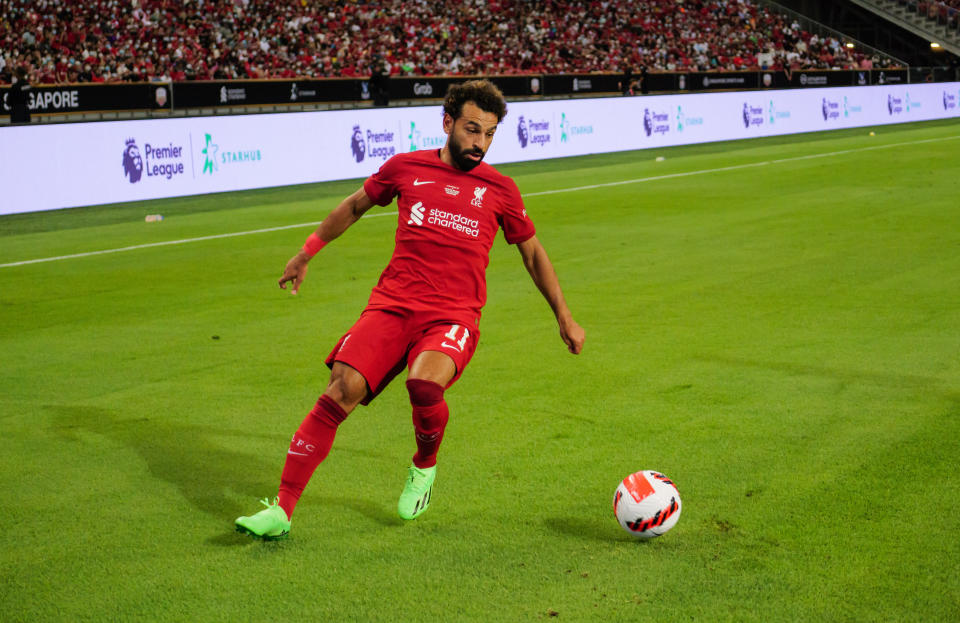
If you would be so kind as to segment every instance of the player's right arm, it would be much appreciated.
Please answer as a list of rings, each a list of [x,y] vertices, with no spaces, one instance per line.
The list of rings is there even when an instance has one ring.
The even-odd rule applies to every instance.
[[[343,200],[320,224],[311,238],[319,239],[321,246],[337,238],[358,220],[374,205],[374,201],[369,197],[363,187]],[[292,284],[291,293],[296,295],[306,275],[308,263],[314,255],[307,250],[306,246],[289,260],[278,283],[281,289],[286,289],[286,283]]]

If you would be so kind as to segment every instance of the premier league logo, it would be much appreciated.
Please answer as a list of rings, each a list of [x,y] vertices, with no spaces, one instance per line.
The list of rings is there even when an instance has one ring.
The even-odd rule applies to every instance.
[[[528,132],[525,121],[524,117],[520,115],[518,123],[518,139],[520,143],[521,148],[526,148],[528,141]]]
[[[827,101],[826,98],[823,98],[822,103],[822,112],[824,121],[828,120],[829,116],[829,106]]]
[[[650,109],[645,109],[644,118],[644,128],[645,132],[648,137],[652,135],[653,129],[653,121],[651,117]]]
[[[353,133],[351,143],[351,147],[353,156],[358,163],[363,161],[365,156],[366,150],[362,132],[359,125],[355,125],[353,128]]]
[[[749,128],[751,119],[749,104],[744,102],[743,111],[743,120],[745,128]]]
[[[894,109],[893,99],[892,95],[888,94],[888,111],[890,115],[893,115]]]
[[[942,91],[942,101],[943,107],[945,111],[950,111],[958,107],[958,96],[948,91]]]
[[[134,138],[126,139],[126,145],[123,155],[123,165],[125,177],[126,175],[130,183],[136,183],[140,181],[143,171],[143,161],[139,149],[136,144]]]

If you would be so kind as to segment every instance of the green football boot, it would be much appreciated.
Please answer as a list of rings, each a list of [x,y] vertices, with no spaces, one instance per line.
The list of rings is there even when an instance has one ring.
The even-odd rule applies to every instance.
[[[421,469],[411,464],[405,485],[398,502],[398,514],[402,519],[411,520],[419,516],[428,508],[431,498],[432,488],[436,475],[436,466]]]
[[[291,523],[283,509],[278,504],[278,498],[275,498],[271,504],[266,497],[260,501],[266,508],[251,516],[238,517],[235,522],[236,531],[267,541],[285,539],[289,534]]]

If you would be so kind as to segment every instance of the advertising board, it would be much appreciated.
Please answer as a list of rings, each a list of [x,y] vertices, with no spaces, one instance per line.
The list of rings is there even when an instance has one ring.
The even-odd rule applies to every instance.
[[[367,109],[24,126],[0,128],[0,214],[367,177],[395,153],[441,148],[447,138],[442,129],[442,108],[437,106]],[[888,124],[960,117],[960,82],[945,83],[710,93],[519,102],[512,102],[485,161],[492,164]]]

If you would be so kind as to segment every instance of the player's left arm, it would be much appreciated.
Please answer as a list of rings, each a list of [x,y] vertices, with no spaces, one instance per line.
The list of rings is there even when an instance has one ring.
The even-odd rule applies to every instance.
[[[338,237],[361,218],[375,203],[367,194],[363,186],[355,192],[343,200],[319,225],[314,234],[324,245]],[[281,289],[286,289],[286,283],[292,284],[291,293],[296,295],[306,276],[308,263],[313,256],[304,248],[295,255],[287,262],[283,274],[278,282]]]
[[[578,323],[574,320],[565,300],[556,272],[543,246],[535,235],[525,241],[517,244],[523,263],[537,287],[549,304],[555,315],[559,326],[561,337],[572,354],[579,354],[582,350],[585,333]]]

